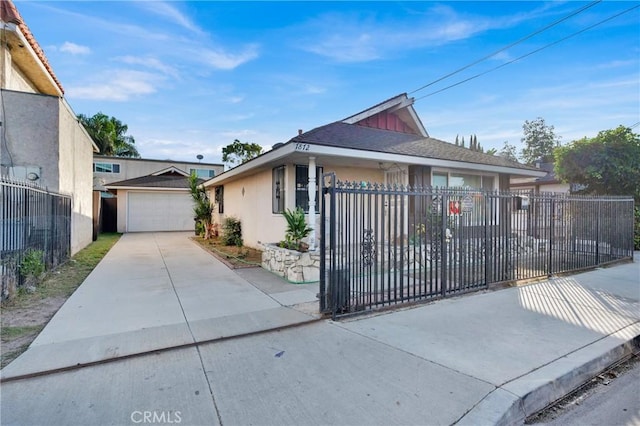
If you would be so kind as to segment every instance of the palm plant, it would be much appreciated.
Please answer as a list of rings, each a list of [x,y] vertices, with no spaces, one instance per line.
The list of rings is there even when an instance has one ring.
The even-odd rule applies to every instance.
[[[194,209],[193,207],[196,222],[200,224],[199,229],[204,232],[204,238],[209,239],[212,226],[212,220],[213,206],[204,187],[200,183],[200,181],[195,173],[192,173],[189,178],[190,193],[194,202]]]
[[[287,222],[287,226],[285,234],[285,243],[289,248],[293,248],[300,251],[301,247],[301,240],[309,235],[309,234],[313,229],[307,225],[304,211],[298,206],[294,211],[287,209],[282,213]]]
[[[80,113],[77,117],[98,147],[101,155],[139,158],[140,156],[135,146],[135,140],[133,136],[126,134],[128,130],[128,126],[114,117],[110,117],[103,113],[99,112],[90,117]]]

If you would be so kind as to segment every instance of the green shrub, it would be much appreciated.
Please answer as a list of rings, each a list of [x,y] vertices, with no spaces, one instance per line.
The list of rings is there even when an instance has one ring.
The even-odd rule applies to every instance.
[[[29,249],[25,254],[20,265],[20,274],[24,277],[39,277],[44,273],[45,269],[45,264],[43,258],[45,253],[41,250],[37,250]]]
[[[224,245],[229,246],[237,246],[239,247],[243,245],[242,233],[241,228],[241,222],[239,219],[232,217],[226,217],[223,223],[222,230],[222,241]]]

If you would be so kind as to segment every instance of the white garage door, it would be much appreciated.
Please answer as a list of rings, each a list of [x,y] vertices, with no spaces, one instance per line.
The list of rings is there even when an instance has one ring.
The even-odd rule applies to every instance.
[[[129,192],[127,206],[127,232],[171,231],[194,231],[194,223],[193,202],[190,194],[183,192]]]

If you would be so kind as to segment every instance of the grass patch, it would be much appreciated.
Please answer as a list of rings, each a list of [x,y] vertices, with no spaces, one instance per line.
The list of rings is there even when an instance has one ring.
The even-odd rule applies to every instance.
[[[40,324],[36,326],[25,326],[7,327],[3,327],[0,331],[0,337],[3,342],[9,341],[18,338],[31,334],[39,332],[43,328]]]
[[[36,291],[32,293],[24,292],[18,292],[14,298],[2,302],[3,312],[13,307],[20,308],[27,306],[36,300],[54,297],[68,297],[74,292],[111,248],[117,242],[121,235],[116,233],[99,234],[98,239],[90,244],[71,258],[71,259],[54,270],[47,273],[41,283],[36,287]]]
[[[4,367],[24,352],[66,300],[80,285],[118,240],[121,234],[101,234],[98,239],[79,252],[68,261],[54,270],[47,273],[34,292],[18,291],[14,297],[2,302],[0,320],[1,324],[0,333],[2,344],[0,348],[0,367]]]
[[[248,247],[243,246],[239,247],[235,246],[229,246],[225,245],[221,237],[216,237],[206,240],[201,237],[198,236],[191,239],[196,242],[206,249],[222,259],[234,268],[251,267],[260,266],[262,261],[262,251]]]

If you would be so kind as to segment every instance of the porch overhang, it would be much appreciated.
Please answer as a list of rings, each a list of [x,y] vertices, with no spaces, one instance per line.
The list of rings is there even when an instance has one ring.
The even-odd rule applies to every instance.
[[[205,187],[218,186],[256,172],[274,167],[282,163],[285,158],[288,163],[307,164],[310,156],[315,157],[317,165],[346,165],[352,167],[358,167],[379,168],[381,163],[438,167],[488,173],[508,174],[513,177],[545,177],[546,172],[539,170],[467,162],[415,156],[374,151],[370,151],[305,143],[289,142],[281,146],[243,164],[221,174],[205,182]]]

